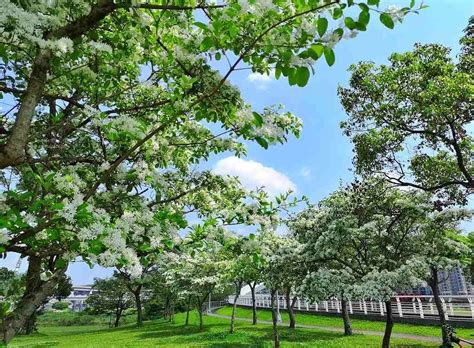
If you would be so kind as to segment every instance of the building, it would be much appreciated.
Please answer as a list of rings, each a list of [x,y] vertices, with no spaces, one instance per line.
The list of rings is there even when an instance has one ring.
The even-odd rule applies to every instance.
[[[88,297],[95,292],[90,285],[81,285],[77,286],[74,286],[70,295],[62,301],[69,302],[71,310],[76,311],[80,311],[84,310],[86,306],[85,302]],[[58,300],[52,298],[48,304],[51,305]]]
[[[438,277],[441,281],[439,285],[440,295],[444,295],[446,296],[453,295],[453,296],[474,294],[473,287],[470,281],[467,280],[462,271],[461,267],[457,267],[450,271],[441,271],[438,273]],[[415,295],[432,295],[432,289],[428,286],[421,287],[415,288],[400,292],[400,294]]]

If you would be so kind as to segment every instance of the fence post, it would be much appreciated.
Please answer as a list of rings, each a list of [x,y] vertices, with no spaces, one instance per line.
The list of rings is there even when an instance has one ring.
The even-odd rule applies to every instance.
[[[381,316],[385,315],[384,314],[384,310],[383,303],[382,301],[379,301],[380,311]]]
[[[299,297],[297,300],[298,306],[298,310],[301,310],[301,302]]]
[[[349,308],[350,314],[354,314],[353,313],[352,301],[350,299],[349,304]]]
[[[305,299],[306,306],[306,310],[309,311],[309,301]]]
[[[363,304],[364,314],[367,315],[367,305],[365,300],[363,300]]]
[[[412,301],[413,313],[416,314],[417,312],[417,310],[415,302],[415,298],[413,298]]]
[[[396,297],[397,304],[398,314],[399,312],[399,317],[403,317],[403,314],[401,302],[399,297]]]
[[[336,301],[336,309],[337,313],[340,313],[339,300],[338,299],[334,300]]]
[[[328,301],[324,301],[325,309],[327,313],[329,310]]]
[[[472,298],[468,298],[468,301],[470,305],[471,314],[473,319],[474,319],[474,303]]]
[[[416,299],[419,305],[419,310],[420,318],[424,318],[424,313],[422,303],[420,298],[418,296]]]

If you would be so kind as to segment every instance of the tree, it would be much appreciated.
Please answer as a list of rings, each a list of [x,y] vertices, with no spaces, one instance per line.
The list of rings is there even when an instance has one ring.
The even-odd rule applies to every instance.
[[[462,231],[459,227],[459,223],[463,220],[471,219],[473,214],[472,210],[462,209],[450,209],[439,212],[433,212],[428,218],[423,227],[423,234],[422,247],[420,251],[425,258],[427,281],[432,290],[434,299],[438,313],[443,339],[442,347],[451,348],[453,342],[460,343],[452,335],[452,331],[446,320],[445,313],[440,296],[439,285],[443,280],[440,276],[440,271],[450,271],[454,268],[469,265],[473,254],[470,248],[468,238],[462,235]]]
[[[127,288],[123,281],[115,276],[107,279],[100,279],[96,278],[92,287],[95,292],[87,298],[86,303],[90,311],[97,314],[109,314],[114,313],[115,317],[114,323],[114,327],[118,327],[119,323],[124,311],[129,308],[132,308],[134,304],[133,298],[131,297]]]
[[[304,242],[309,265],[314,262],[324,263],[326,268],[331,267],[330,274],[336,274],[346,282],[353,280],[353,287],[351,291],[355,298],[372,298],[384,301],[386,312],[386,326],[382,347],[389,347],[393,324],[392,309],[390,299],[397,290],[408,288],[421,284],[426,264],[422,257],[420,238],[426,217],[434,209],[429,195],[412,191],[404,191],[388,186],[385,182],[377,181],[356,182],[336,192],[321,202],[318,208],[300,216],[297,228],[293,228],[293,232],[298,240]]]
[[[68,297],[71,293],[73,289],[72,281],[70,277],[65,275],[63,278],[61,278],[56,288],[54,293],[54,297],[59,301],[63,299]]]
[[[271,300],[273,331],[273,339],[275,348],[280,346],[280,340],[277,326],[278,320],[278,315],[276,305],[278,291],[285,293],[287,307],[290,318],[290,328],[295,328],[295,322],[293,309],[296,299],[295,295],[297,283],[304,278],[305,269],[299,257],[300,247],[299,243],[288,236],[278,236],[270,230],[262,230],[259,236],[259,239],[262,245],[262,254],[264,262],[264,268],[262,272],[264,285],[270,292]],[[292,294],[294,296],[291,300]]]
[[[368,0],[357,7],[353,1],[297,2],[251,2],[230,0],[218,5],[208,2],[184,1],[172,4],[155,1],[96,0],[92,1],[54,2],[4,1],[0,25],[5,37],[0,46],[1,71],[0,96],[15,106],[0,117],[0,167],[1,173],[0,252],[16,252],[29,257],[29,274],[41,274],[35,258],[55,260],[49,267],[50,277],[42,282],[28,282],[22,302],[5,321],[6,328],[3,340],[6,344],[44,300],[50,296],[70,260],[80,257],[89,262],[111,267],[125,267],[134,274],[138,274],[142,266],[135,250],[127,244],[131,226],[147,225],[144,231],[156,231],[157,221],[143,221],[137,213],[149,212],[163,222],[175,225],[176,214],[182,217],[186,211],[174,211],[173,202],[184,196],[208,191],[207,172],[194,172],[191,167],[212,154],[227,151],[240,155],[245,152],[242,140],[255,141],[265,148],[274,143],[285,142],[290,134],[299,135],[301,122],[293,115],[272,106],[256,113],[242,99],[237,89],[228,82],[230,75],[242,64],[258,73],[269,73],[274,67],[276,77],[285,76],[291,85],[303,86],[308,82],[313,63],[324,55],[329,66],[335,62],[333,47],[347,33],[366,29],[372,9],[381,13],[380,20],[390,28],[407,13],[416,11],[415,7],[382,11],[377,9],[378,1]],[[211,59],[229,60],[229,68],[221,74],[212,67]],[[358,18],[339,21],[350,8],[360,12]],[[156,236],[151,232],[147,242],[156,241]]]
[[[357,173],[366,175],[379,174],[393,184],[417,188],[431,192],[436,192],[443,200],[441,204],[452,202],[466,204],[468,196],[474,192],[474,166],[472,151],[474,144],[471,124],[473,120],[472,105],[472,96],[474,92],[472,61],[473,39],[473,21],[471,17],[465,36],[461,41],[462,48],[458,65],[449,55],[451,49],[435,44],[425,45],[417,44],[412,52],[391,54],[388,65],[377,66],[373,63],[365,62],[351,66],[350,70],[352,74],[348,88],[339,87],[339,95],[343,106],[350,119],[341,123],[344,133],[350,137],[355,147],[355,164]]]
[[[242,271],[242,278],[246,284],[250,286],[252,301],[252,324],[257,325],[256,296],[256,285],[261,282],[263,278],[263,272],[265,265],[265,261],[262,252],[262,244],[259,238],[252,234],[250,234],[248,239],[244,241],[241,259],[240,259],[243,264]]]

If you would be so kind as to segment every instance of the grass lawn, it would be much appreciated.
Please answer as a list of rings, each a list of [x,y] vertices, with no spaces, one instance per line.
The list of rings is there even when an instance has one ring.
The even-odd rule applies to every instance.
[[[295,316],[297,324],[315,325],[319,326],[338,327],[343,327],[342,318],[329,316],[296,313]],[[393,330],[394,333],[400,333],[424,336],[428,336],[441,337],[441,331],[439,327],[433,326],[426,326],[405,324],[395,323]],[[384,322],[373,321],[357,319],[351,319],[353,329],[379,331],[384,331],[385,326]],[[467,339],[472,339],[474,336],[474,329],[457,328],[456,331],[459,337]],[[237,308],[237,317],[248,318],[252,318],[252,310],[244,308]],[[267,310],[257,310],[257,318],[264,320],[271,320],[271,311]],[[218,314],[227,315],[231,315],[232,308],[231,306],[222,308],[217,311]],[[282,319],[285,323],[289,321],[288,315],[283,309],[281,312]]]
[[[270,325],[261,325],[253,326],[249,323],[243,322],[237,322],[236,327],[237,332],[233,334],[228,334],[229,320],[211,317],[205,317],[205,326],[202,332],[197,326],[198,318],[196,313],[192,313],[192,318],[190,327],[184,327],[184,314],[178,314],[173,324],[160,320],[146,322],[143,328],[137,328],[130,324],[114,329],[101,326],[39,326],[39,332],[30,336],[17,336],[8,347],[28,348],[41,347],[65,347],[69,348],[86,347],[198,347],[272,347],[272,333]],[[382,337],[376,337],[357,335],[350,337],[345,337],[341,334],[313,329],[292,329],[280,328],[282,347],[380,347]],[[436,344],[397,339],[392,339],[393,347],[436,347]]]

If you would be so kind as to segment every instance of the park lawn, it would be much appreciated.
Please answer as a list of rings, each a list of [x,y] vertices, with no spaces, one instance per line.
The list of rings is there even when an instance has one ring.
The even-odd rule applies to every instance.
[[[229,334],[229,320],[215,317],[205,317],[205,326],[203,330],[199,331],[197,314],[193,312],[190,326],[184,326],[184,314],[177,314],[173,325],[163,320],[147,321],[143,327],[139,328],[129,324],[118,328],[112,329],[102,326],[40,326],[38,332],[30,336],[17,336],[8,347],[15,348],[58,347],[70,348],[115,347],[236,347],[272,347],[272,331],[271,326],[262,324],[254,326],[249,323],[241,322],[236,323],[236,333]],[[345,338],[342,334],[312,329],[290,329],[282,327],[280,329],[282,347],[380,347],[382,338],[369,336],[357,335]],[[400,339],[392,339],[393,347],[436,347],[436,344]]]
[[[295,313],[296,324],[312,325],[343,328],[342,318],[335,316],[316,315],[310,314]],[[427,326],[395,323],[393,330],[394,333],[400,333],[424,336],[441,337],[441,331],[438,326]],[[352,326],[354,330],[361,330],[384,331],[385,327],[385,322],[356,319],[351,319]],[[456,332],[459,337],[471,340],[474,336],[474,328],[470,329],[462,328],[456,328]],[[257,310],[257,317],[258,319],[271,321],[271,311],[265,309]],[[252,310],[245,308],[237,308],[237,317],[246,318],[252,318]],[[218,314],[230,316],[233,308],[229,306],[216,310]],[[289,322],[287,311],[281,309],[281,314],[283,322]]]

